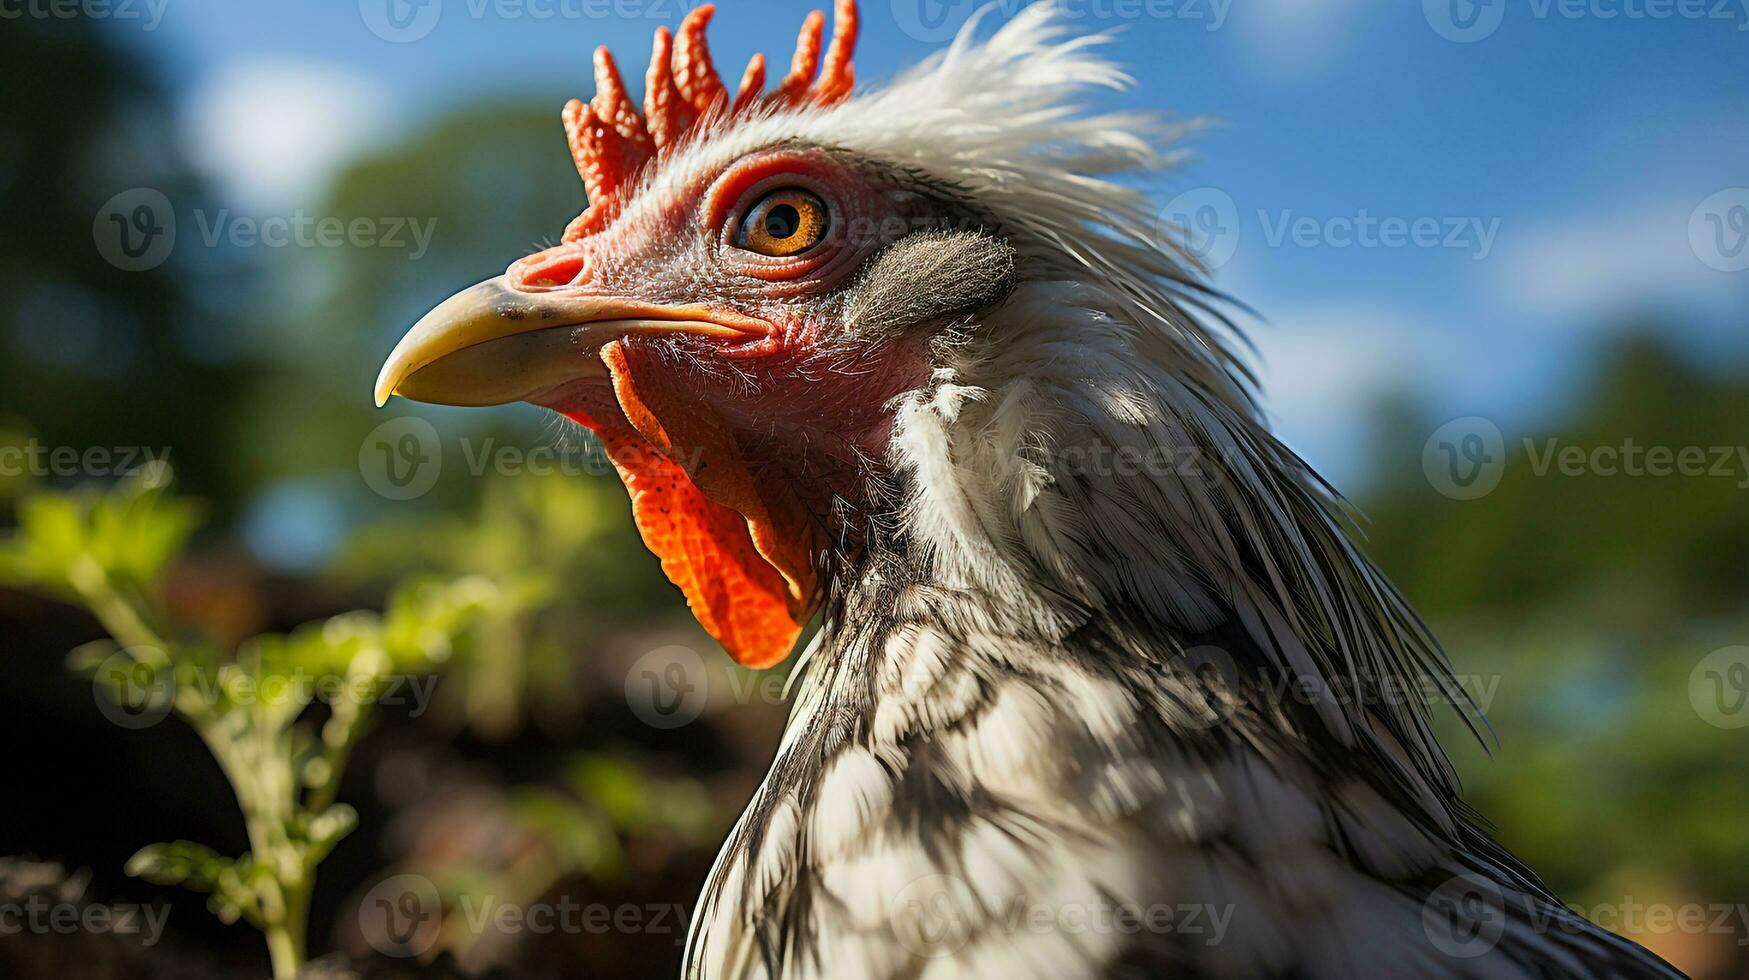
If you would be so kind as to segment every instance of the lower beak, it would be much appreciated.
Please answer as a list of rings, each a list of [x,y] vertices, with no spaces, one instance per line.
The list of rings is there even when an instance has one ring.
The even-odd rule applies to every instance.
[[[374,391],[379,408],[393,394],[428,403],[468,406],[494,405],[523,400],[576,379],[608,376],[597,352],[608,342],[635,334],[680,332],[735,339],[762,335],[770,328],[763,321],[708,308],[663,306],[624,298],[519,291],[510,286],[505,276],[494,277],[455,294],[424,315],[398,343],[382,367]]]

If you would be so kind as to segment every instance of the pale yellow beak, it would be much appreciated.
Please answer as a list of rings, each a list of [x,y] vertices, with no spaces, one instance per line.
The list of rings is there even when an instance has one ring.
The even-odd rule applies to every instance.
[[[694,306],[664,306],[622,298],[515,290],[502,275],[457,292],[422,317],[397,344],[381,368],[374,391],[379,408],[392,395],[438,404],[481,406],[520,401],[570,381],[607,375],[597,353],[608,342],[634,334],[678,331],[727,338],[763,335],[771,328],[763,321],[724,311]]]

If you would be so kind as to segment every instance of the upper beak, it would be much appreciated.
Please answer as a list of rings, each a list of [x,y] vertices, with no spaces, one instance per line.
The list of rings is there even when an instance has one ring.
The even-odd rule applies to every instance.
[[[382,367],[375,386],[375,402],[380,408],[392,394],[426,402],[473,407],[518,401],[578,378],[608,376],[597,354],[608,342],[636,333],[683,332],[723,337],[758,336],[770,330],[766,322],[738,314],[695,306],[664,306],[624,298],[518,291],[501,275],[460,291],[424,315],[398,343]]]

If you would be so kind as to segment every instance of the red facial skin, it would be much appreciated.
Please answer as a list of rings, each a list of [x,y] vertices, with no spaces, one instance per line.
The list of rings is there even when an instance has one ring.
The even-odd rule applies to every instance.
[[[892,397],[927,380],[923,339],[871,337],[850,321],[844,286],[880,242],[877,229],[903,230],[903,212],[922,205],[914,195],[886,192],[821,151],[773,150],[734,163],[695,192],[640,200],[608,227],[515,264],[507,276],[519,290],[613,297],[686,310],[685,317],[729,325],[764,324],[727,338],[683,331],[635,333],[610,343],[599,353],[613,380],[576,381],[531,398],[593,429],[602,437],[628,485],[639,530],[699,619],[739,663],[767,667],[787,655],[821,595],[828,552],[855,552],[861,542],[872,489],[886,471]],[[737,247],[740,220],[767,192],[802,187],[826,202],[832,218],[821,241],[797,255],[776,258]]]
[[[729,312],[768,323],[767,332],[729,339],[682,335],[638,335],[620,341],[629,366],[682,388],[732,431],[748,468],[757,480],[788,484],[828,540],[841,538],[845,506],[861,511],[870,477],[885,469],[890,398],[926,381],[928,367],[920,341],[864,339],[845,321],[840,291],[887,234],[904,230],[926,205],[917,195],[885,188],[822,150],[779,148],[744,157],[696,187],[666,198],[639,201],[608,228],[518,261],[508,274],[521,290],[610,296]],[[771,257],[735,247],[741,218],[763,195],[783,187],[802,187],[826,201],[833,217],[823,241],[795,257]],[[598,419],[619,409],[605,383],[585,382],[545,393],[535,401],[568,414],[583,412]]]
[[[513,286],[528,291],[628,297],[680,305],[713,304],[746,315],[767,316],[775,324],[786,315],[803,315],[809,303],[824,300],[879,242],[881,234],[900,227],[924,206],[916,195],[877,188],[865,175],[819,150],[773,149],[739,160],[708,180],[684,187],[677,193],[638,199],[617,221],[598,232],[559,245],[514,263],[507,272]],[[739,220],[762,195],[783,187],[802,187],[827,201],[834,218],[824,241],[797,256],[767,256],[734,247]]]

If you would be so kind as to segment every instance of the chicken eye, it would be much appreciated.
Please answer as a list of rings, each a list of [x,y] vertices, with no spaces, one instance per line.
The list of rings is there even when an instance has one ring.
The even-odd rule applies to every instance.
[[[786,188],[773,191],[756,202],[743,218],[736,234],[735,243],[738,247],[763,255],[775,257],[794,256],[811,248],[824,238],[830,222],[830,213],[824,201],[816,195],[798,188]]]

